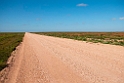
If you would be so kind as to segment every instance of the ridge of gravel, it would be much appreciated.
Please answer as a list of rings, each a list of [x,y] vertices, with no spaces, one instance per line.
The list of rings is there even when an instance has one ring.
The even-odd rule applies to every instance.
[[[0,83],[5,83],[8,78],[6,77],[8,77],[8,73],[9,73],[15,61],[16,54],[18,50],[19,49],[20,49],[22,42],[21,42],[11,54],[11,55],[8,59],[6,64],[8,65],[3,69],[0,71]]]
[[[89,43],[68,39],[66,39],[53,37],[41,35],[29,33],[26,33],[24,37],[23,42],[19,49],[16,52],[16,56],[14,60],[13,66],[12,66],[8,75],[5,83],[124,83],[124,47],[120,46],[113,45],[99,44]]]

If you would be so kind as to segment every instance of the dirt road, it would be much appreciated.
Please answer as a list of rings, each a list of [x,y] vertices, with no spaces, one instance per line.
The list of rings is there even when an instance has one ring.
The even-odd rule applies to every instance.
[[[11,70],[8,75],[8,79],[5,83],[124,83],[124,47],[120,46],[102,44],[98,44],[88,43],[80,41],[68,39],[52,37],[28,33],[26,33],[22,44],[17,50],[16,55],[13,66],[12,66]]]

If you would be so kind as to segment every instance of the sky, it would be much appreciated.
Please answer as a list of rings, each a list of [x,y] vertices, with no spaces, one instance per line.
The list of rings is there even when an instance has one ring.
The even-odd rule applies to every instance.
[[[124,0],[0,0],[0,32],[42,32],[61,31],[74,31],[72,32],[80,31],[78,32],[84,31],[82,32],[91,31],[99,32],[106,31],[124,31]]]

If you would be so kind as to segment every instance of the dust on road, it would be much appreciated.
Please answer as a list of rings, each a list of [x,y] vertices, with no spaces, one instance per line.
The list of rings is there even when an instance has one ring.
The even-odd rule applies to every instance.
[[[24,37],[23,43],[17,51],[13,66],[12,66],[7,78],[8,78],[5,83],[124,83],[124,47],[120,46],[111,45],[101,44],[88,43],[80,41],[68,39],[54,37],[39,35],[38,34],[26,33]]]

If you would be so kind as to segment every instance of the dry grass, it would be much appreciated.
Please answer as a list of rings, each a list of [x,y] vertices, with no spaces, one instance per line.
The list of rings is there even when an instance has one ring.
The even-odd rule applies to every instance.
[[[24,33],[0,33],[0,70],[1,70],[8,65],[6,64],[7,60],[11,54],[12,51],[15,50],[16,46],[18,46],[20,42],[21,42],[24,35]]]
[[[98,43],[111,44],[115,45],[119,45],[124,46],[124,32],[37,32],[37,34],[40,34],[45,35],[58,37],[67,38],[78,40],[91,42]]]

